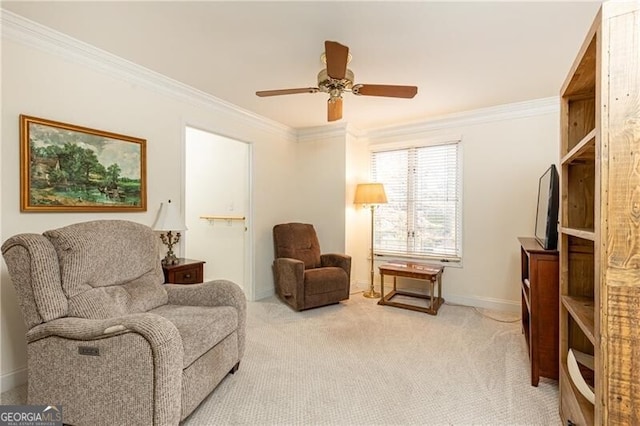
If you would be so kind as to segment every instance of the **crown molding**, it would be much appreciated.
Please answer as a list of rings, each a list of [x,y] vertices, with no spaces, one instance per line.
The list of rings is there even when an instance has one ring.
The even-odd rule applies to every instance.
[[[342,122],[335,124],[302,128],[297,130],[298,142],[302,143],[335,138],[344,138],[348,135],[357,138],[361,138],[364,134],[361,130],[346,122]]]
[[[370,141],[380,142],[409,137],[415,137],[420,134],[444,129],[457,128],[497,121],[510,120],[548,114],[558,114],[560,109],[559,97],[552,97],[508,104],[451,114],[410,123],[367,130],[363,136]]]
[[[4,9],[0,9],[0,24],[3,38],[56,55],[68,60],[120,79],[133,84],[141,86],[156,92],[193,105],[213,110],[217,114],[223,114],[234,120],[239,120],[245,125],[294,141],[298,138],[295,130],[287,126],[244,109],[197,89],[103,50]]]

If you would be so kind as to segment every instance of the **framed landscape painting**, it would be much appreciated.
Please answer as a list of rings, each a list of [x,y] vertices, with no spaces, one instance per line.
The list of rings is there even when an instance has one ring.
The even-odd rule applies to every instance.
[[[21,211],[64,212],[137,212],[146,211],[146,140],[49,120],[24,115],[20,115],[20,163]]]

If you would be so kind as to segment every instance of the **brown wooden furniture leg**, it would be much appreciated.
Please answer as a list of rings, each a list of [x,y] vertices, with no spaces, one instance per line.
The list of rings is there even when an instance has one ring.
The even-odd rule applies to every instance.
[[[378,304],[398,307],[427,313],[433,315],[437,315],[438,308],[445,302],[441,295],[441,277],[444,267],[437,265],[431,265],[412,262],[395,261],[392,263],[381,265],[379,268],[381,276],[381,297]],[[397,277],[403,277],[427,281],[429,294],[411,292],[397,289]],[[428,307],[424,307],[402,302],[397,302],[392,300],[396,295],[422,299],[429,299]],[[385,274],[393,276],[393,290],[385,295],[383,282]],[[438,294],[436,297],[436,279],[438,284]]]
[[[435,311],[434,306],[434,284],[435,284],[433,279],[431,279],[430,281],[429,279],[430,303],[430,309],[433,311]]]

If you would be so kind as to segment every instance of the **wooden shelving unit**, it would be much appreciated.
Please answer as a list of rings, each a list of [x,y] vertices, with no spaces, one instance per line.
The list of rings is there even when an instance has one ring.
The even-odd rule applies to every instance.
[[[590,425],[595,424],[637,424],[640,420],[640,358],[639,354],[640,340],[640,278],[640,169],[640,15],[640,0],[628,2],[605,2],[598,14],[561,90],[561,193],[559,246],[560,262],[560,414],[564,424]],[[596,400],[594,405],[579,392],[568,373],[567,354],[570,349],[594,356],[593,386]]]
[[[558,379],[558,343],[559,329],[558,325],[559,287],[558,278],[559,274],[558,251],[544,249],[535,238],[525,237],[518,237],[521,247],[521,314],[522,328],[529,351],[530,364],[531,386],[538,386],[540,376]]]

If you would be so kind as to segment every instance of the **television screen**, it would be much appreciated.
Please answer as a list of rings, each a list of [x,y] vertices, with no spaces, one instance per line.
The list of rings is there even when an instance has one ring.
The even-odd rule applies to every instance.
[[[539,179],[538,198],[535,228],[535,237],[544,249],[553,250],[557,249],[557,242],[558,234],[557,230],[559,199],[559,177],[555,165],[552,164]]]

